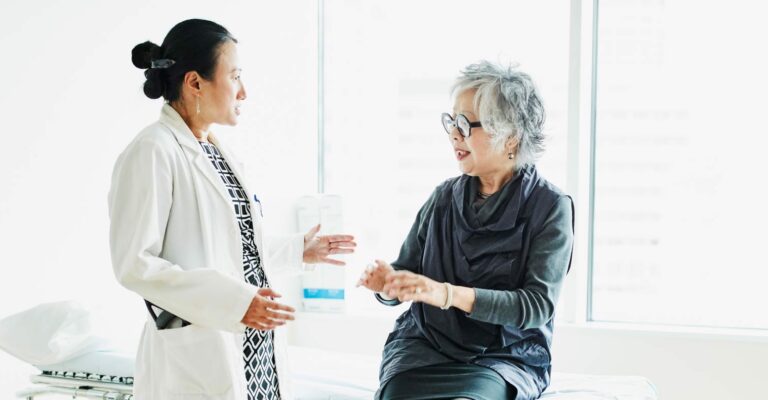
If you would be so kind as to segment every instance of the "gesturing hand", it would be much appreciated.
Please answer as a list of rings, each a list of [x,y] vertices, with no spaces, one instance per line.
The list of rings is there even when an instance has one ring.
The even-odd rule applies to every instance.
[[[421,302],[437,307],[441,307],[445,304],[447,297],[447,289],[445,285],[435,281],[425,276],[408,271],[396,271],[387,274],[383,288],[383,293],[391,298],[397,298],[402,302],[410,301]]]
[[[368,266],[361,276],[356,286],[363,286],[375,292],[379,293],[383,291],[387,274],[395,271],[392,266],[384,261],[380,260],[375,260],[375,265]]]
[[[331,264],[341,266],[346,265],[342,261],[330,258],[327,256],[337,254],[348,254],[353,253],[356,246],[353,235],[334,235],[316,236],[320,229],[319,224],[307,232],[304,237],[304,244],[303,261],[308,264],[321,263]]]
[[[274,301],[273,298],[278,298],[282,296],[270,288],[261,288],[253,299],[246,313],[241,322],[246,325],[254,329],[261,330],[272,330],[279,326],[283,325],[289,320],[294,320],[293,313],[296,311],[291,307]]]

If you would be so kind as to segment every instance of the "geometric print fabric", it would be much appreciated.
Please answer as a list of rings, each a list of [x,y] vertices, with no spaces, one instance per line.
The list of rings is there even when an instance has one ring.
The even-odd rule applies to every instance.
[[[248,198],[240,183],[219,151],[214,145],[208,142],[199,142],[221,179],[231,199],[241,234],[243,253],[243,264],[245,280],[252,285],[263,288],[269,287],[255,242],[253,225]],[[273,331],[262,331],[247,327],[245,334],[243,346],[243,355],[245,363],[245,375],[247,383],[248,400],[280,400],[274,351],[274,340]]]

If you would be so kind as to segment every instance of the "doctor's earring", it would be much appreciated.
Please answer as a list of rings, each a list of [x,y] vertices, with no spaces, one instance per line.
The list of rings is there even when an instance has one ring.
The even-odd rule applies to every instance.
[[[196,114],[199,115],[200,113],[200,106],[199,97],[196,97]]]

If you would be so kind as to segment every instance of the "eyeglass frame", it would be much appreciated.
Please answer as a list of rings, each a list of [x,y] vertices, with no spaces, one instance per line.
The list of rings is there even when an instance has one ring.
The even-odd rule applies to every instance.
[[[468,118],[463,114],[459,114],[454,118],[448,113],[441,113],[441,123],[449,136],[454,128],[459,132],[461,136],[465,138],[465,139],[470,137],[472,128],[482,127],[482,123],[480,121],[470,122]],[[464,119],[469,127],[468,131],[465,135],[457,122],[460,118]],[[450,120],[452,125],[450,127],[445,124],[446,117]]]

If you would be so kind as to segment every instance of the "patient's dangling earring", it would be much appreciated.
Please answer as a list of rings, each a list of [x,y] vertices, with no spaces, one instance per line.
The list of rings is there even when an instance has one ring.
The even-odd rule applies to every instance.
[[[510,152],[509,154],[508,152],[508,157],[510,160],[514,159],[514,153]]]
[[[199,116],[200,113],[200,110],[199,97],[197,97],[196,100],[196,112]]]

